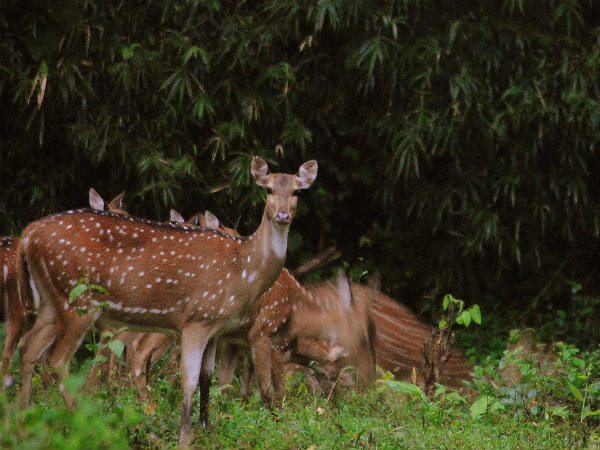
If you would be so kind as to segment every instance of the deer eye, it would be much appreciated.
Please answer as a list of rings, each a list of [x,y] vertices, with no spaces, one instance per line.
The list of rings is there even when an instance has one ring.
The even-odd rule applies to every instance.
[[[271,195],[273,193],[272,189],[267,187],[266,189],[267,195]]]

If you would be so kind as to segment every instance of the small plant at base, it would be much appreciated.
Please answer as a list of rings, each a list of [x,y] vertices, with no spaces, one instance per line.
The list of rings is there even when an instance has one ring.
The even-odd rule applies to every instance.
[[[126,328],[121,329],[116,333],[109,331],[105,331],[101,337],[101,343],[96,343],[95,336],[95,325],[92,323],[92,344],[88,346],[88,349],[94,352],[97,356],[94,358],[93,363],[99,362],[103,362],[107,359],[103,356],[98,356],[98,351],[107,346],[119,359],[124,351],[124,343],[118,339],[113,339],[114,335]],[[86,276],[79,279],[76,286],[73,288],[69,294],[69,304],[75,302],[79,297],[87,292],[91,293],[98,292],[106,294],[107,290],[102,286],[91,283],[87,273]],[[97,308],[101,308],[109,306],[109,302],[101,302],[96,305]],[[84,308],[76,310],[79,315],[88,313],[87,309]],[[103,339],[109,339],[106,344],[102,344]]]

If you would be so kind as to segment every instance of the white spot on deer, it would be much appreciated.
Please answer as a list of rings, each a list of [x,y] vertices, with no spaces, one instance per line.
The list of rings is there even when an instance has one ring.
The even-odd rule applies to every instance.
[[[72,224],[70,224],[66,226],[67,231],[68,230],[72,228]]]
[[[159,277],[158,276],[155,280],[156,283],[160,283],[162,280],[163,279]]]
[[[209,293],[210,292],[206,291],[203,293],[203,297],[207,297]]]
[[[147,290],[148,289],[152,288],[152,283],[151,285],[150,283],[146,285]]]
[[[95,226],[98,228],[100,228],[101,224],[98,222],[96,222]]]
[[[245,268],[242,273],[242,279],[245,279],[247,275],[247,272]]]
[[[132,271],[133,270],[133,266],[128,266],[127,270],[128,268],[128,271]]]
[[[248,282],[253,282],[257,277],[259,272],[255,271],[251,273],[248,279]]]
[[[123,249],[121,248],[120,247],[117,251],[117,253],[122,254],[123,253]]]
[[[146,272],[143,271],[139,272],[139,277],[143,277],[145,273]]]

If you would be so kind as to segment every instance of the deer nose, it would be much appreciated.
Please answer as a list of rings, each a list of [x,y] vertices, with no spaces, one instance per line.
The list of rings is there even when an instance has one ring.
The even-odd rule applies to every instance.
[[[275,221],[280,224],[289,224],[291,221],[291,217],[289,212],[285,211],[278,211],[275,217]]]

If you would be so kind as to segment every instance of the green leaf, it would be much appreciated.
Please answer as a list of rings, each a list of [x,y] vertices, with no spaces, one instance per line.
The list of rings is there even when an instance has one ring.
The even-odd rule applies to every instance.
[[[480,307],[477,305],[473,305],[470,309],[470,314],[471,318],[476,324],[481,325],[481,314]]]
[[[84,284],[77,284],[71,291],[69,295],[69,303],[73,303],[77,298],[85,292],[87,291],[87,286]]]
[[[583,416],[585,418],[587,417],[600,415],[600,410],[597,410],[593,411],[589,411],[584,413]]]
[[[447,325],[447,321],[442,319],[438,323],[438,328],[441,329],[445,329]]]
[[[573,395],[578,401],[583,402],[584,399],[582,394],[579,389],[567,380],[567,383],[570,391]]]
[[[420,387],[411,383],[407,382],[392,380],[384,380],[384,384],[389,387],[396,392],[400,392],[408,394],[412,396],[418,397],[422,399],[426,397],[424,393]]]
[[[463,324],[466,328],[470,325],[471,321],[471,315],[470,311],[466,310],[468,311],[463,311],[457,319],[457,323]],[[460,318],[460,323],[459,321]]]
[[[89,287],[90,290],[94,290],[103,293],[107,293],[107,291],[104,287],[97,285],[91,284]]]
[[[484,396],[479,398],[471,405],[470,409],[470,413],[473,418],[477,418],[487,412],[490,401],[490,396]]]
[[[122,354],[124,349],[124,343],[118,339],[114,339],[114,340],[109,341],[107,345],[110,350],[118,357],[121,357]]]
[[[494,412],[503,409],[504,405],[499,401],[496,398],[486,395],[479,398],[471,405],[470,411],[472,418],[478,418],[483,414],[487,412]]]
[[[444,296],[443,301],[443,311],[446,311],[448,308],[450,304],[452,299],[453,299],[452,295],[448,294]]]

